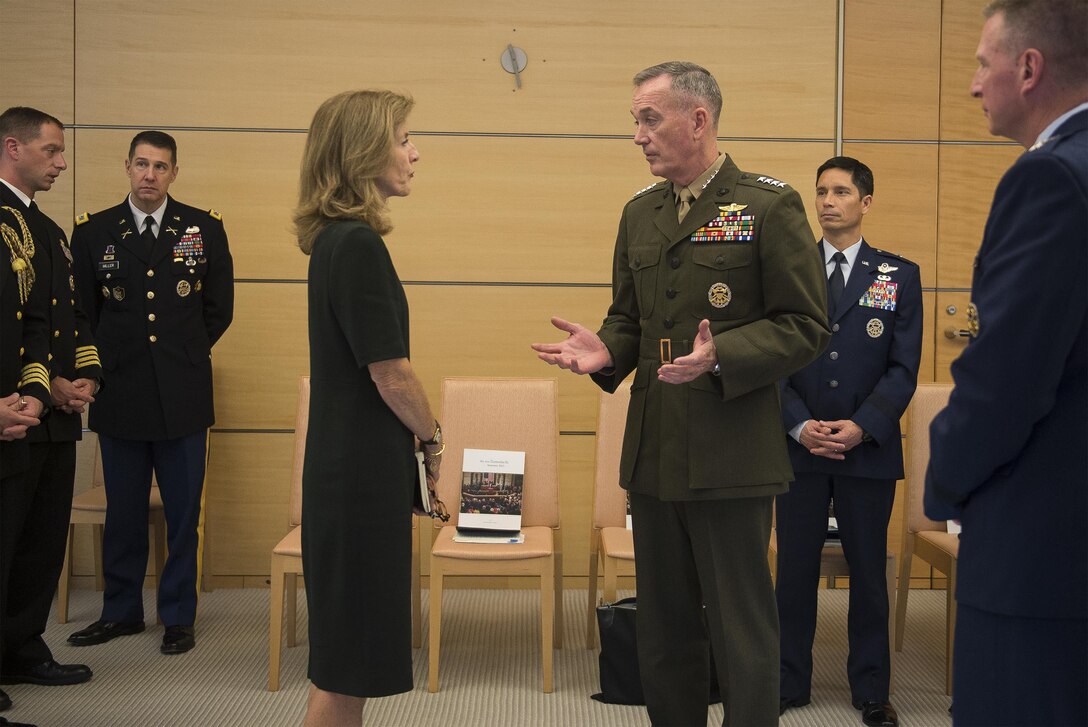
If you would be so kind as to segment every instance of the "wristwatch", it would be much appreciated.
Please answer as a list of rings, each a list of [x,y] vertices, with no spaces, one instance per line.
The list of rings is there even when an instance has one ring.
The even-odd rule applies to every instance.
[[[430,440],[421,440],[419,444],[427,446],[440,446],[443,442],[442,431],[440,425],[436,419],[435,424],[435,430],[434,434]]]

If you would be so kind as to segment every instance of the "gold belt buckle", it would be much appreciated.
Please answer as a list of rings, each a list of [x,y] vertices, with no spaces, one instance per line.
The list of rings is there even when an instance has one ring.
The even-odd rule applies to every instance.
[[[671,339],[664,338],[659,339],[660,353],[660,359],[662,364],[667,364],[672,362],[671,347]]]

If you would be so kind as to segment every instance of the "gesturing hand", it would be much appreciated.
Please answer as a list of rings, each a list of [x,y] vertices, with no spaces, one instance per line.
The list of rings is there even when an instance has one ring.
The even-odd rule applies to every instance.
[[[572,323],[557,317],[552,317],[551,322],[555,327],[569,334],[567,338],[558,343],[551,344],[535,343],[531,344],[531,348],[538,353],[538,357],[545,362],[573,372],[577,374],[591,374],[613,365],[611,354],[596,333],[577,323]]]
[[[677,384],[690,382],[699,376],[712,370],[718,362],[708,320],[704,319],[700,322],[698,332],[693,345],[693,350],[691,354],[674,359],[671,363],[661,365],[658,370],[658,379],[666,383]]]

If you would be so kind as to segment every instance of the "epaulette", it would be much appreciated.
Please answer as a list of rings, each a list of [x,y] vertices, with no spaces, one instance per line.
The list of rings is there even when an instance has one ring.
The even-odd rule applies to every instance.
[[[913,262],[899,254],[881,249],[873,248],[873,251],[878,254],[898,260],[906,263],[913,264]]]
[[[669,182],[665,181],[660,181],[655,183],[641,189],[634,194],[632,198],[633,199],[637,198],[644,195],[649,192],[661,188]]]
[[[75,218],[75,222],[76,226],[82,225],[90,220],[91,215],[87,212],[83,212]]]
[[[219,221],[222,221],[222,215],[218,211],[213,209],[209,209],[208,214],[213,218]]]

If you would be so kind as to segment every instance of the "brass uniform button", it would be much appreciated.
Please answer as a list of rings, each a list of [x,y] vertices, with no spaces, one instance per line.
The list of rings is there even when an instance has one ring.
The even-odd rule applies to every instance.
[[[148,320],[154,322],[156,319],[155,313],[154,315],[153,313],[148,315]]]
[[[153,277],[155,273],[154,272],[154,271],[149,269],[148,271],[147,269],[146,275],[149,277]]]
[[[153,291],[148,291],[147,294],[147,299],[152,300],[150,299],[154,299],[155,295]]]
[[[151,335],[149,338],[149,339],[151,343],[155,343],[157,341],[157,337],[155,335]]]

